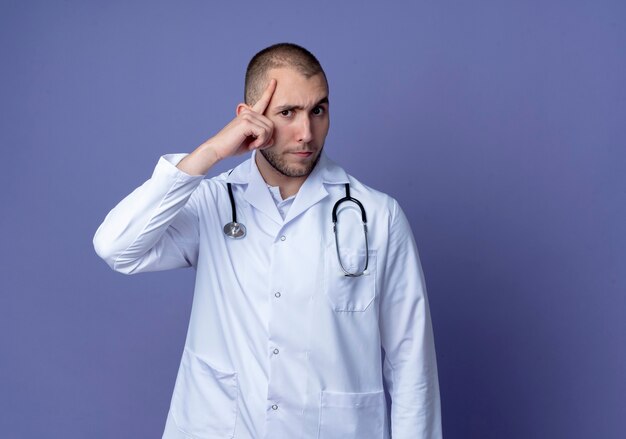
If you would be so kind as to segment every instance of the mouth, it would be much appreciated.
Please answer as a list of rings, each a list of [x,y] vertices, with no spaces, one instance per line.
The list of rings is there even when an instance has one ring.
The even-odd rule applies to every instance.
[[[290,153],[296,156],[303,158],[307,158],[313,155],[315,153],[312,151],[294,151]]]

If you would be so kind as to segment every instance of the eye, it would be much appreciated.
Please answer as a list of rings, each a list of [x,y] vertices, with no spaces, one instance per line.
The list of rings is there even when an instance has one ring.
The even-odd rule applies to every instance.
[[[280,113],[282,116],[287,117],[291,116],[293,114],[293,110],[287,109],[286,110],[282,110]]]
[[[315,115],[321,115],[325,113],[325,108],[321,107],[323,106],[318,106],[314,108],[313,107],[312,113]]]

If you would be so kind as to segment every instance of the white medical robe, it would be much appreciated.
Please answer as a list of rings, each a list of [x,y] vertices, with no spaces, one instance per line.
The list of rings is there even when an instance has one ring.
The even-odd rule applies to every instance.
[[[189,328],[163,437],[167,439],[261,439],[436,439],[441,437],[440,405],[434,345],[428,303],[417,250],[407,219],[395,200],[358,182],[324,154],[299,191],[284,220],[254,162],[254,155],[232,171],[211,179],[187,175],[174,166],[184,157],[183,153],[161,157],[151,178],[119,203],[108,215],[94,237],[95,250],[115,270],[127,274],[192,266],[196,271],[196,283]],[[345,183],[350,183],[351,195],[362,203],[367,213],[369,259],[367,272],[361,277],[346,277],[338,264],[331,214],[335,202],[345,196]],[[365,264],[365,244],[360,212],[355,203],[343,203],[339,209],[338,237],[342,263],[353,272]],[[247,237],[237,240],[226,237],[221,229],[232,217],[226,182],[232,183],[238,219],[247,229]]]

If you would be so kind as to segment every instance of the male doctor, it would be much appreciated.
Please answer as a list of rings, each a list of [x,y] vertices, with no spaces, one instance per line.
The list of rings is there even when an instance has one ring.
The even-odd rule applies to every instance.
[[[441,439],[440,401],[432,330],[422,270],[408,221],[395,200],[362,184],[323,154],[323,147],[329,128],[329,87],[319,60],[302,47],[284,42],[264,49],[253,57],[246,72],[245,101],[237,106],[235,119],[189,154],[165,155],[159,160],[151,178],[120,202],[108,215],[94,236],[95,251],[115,270],[126,274],[194,266],[196,282],[189,328],[163,437],[167,439],[388,439]],[[250,158],[232,170],[209,180],[203,178],[213,165],[227,157],[252,152]],[[333,209],[338,220],[333,230]]]

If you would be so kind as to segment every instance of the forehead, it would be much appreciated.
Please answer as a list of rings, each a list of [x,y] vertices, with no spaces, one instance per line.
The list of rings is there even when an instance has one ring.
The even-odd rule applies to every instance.
[[[269,70],[267,74],[267,80],[276,79],[277,83],[270,105],[283,105],[287,104],[298,105],[311,105],[315,104],[328,96],[328,90],[324,75],[320,73],[308,78],[300,73],[296,70],[289,68],[278,68]]]

